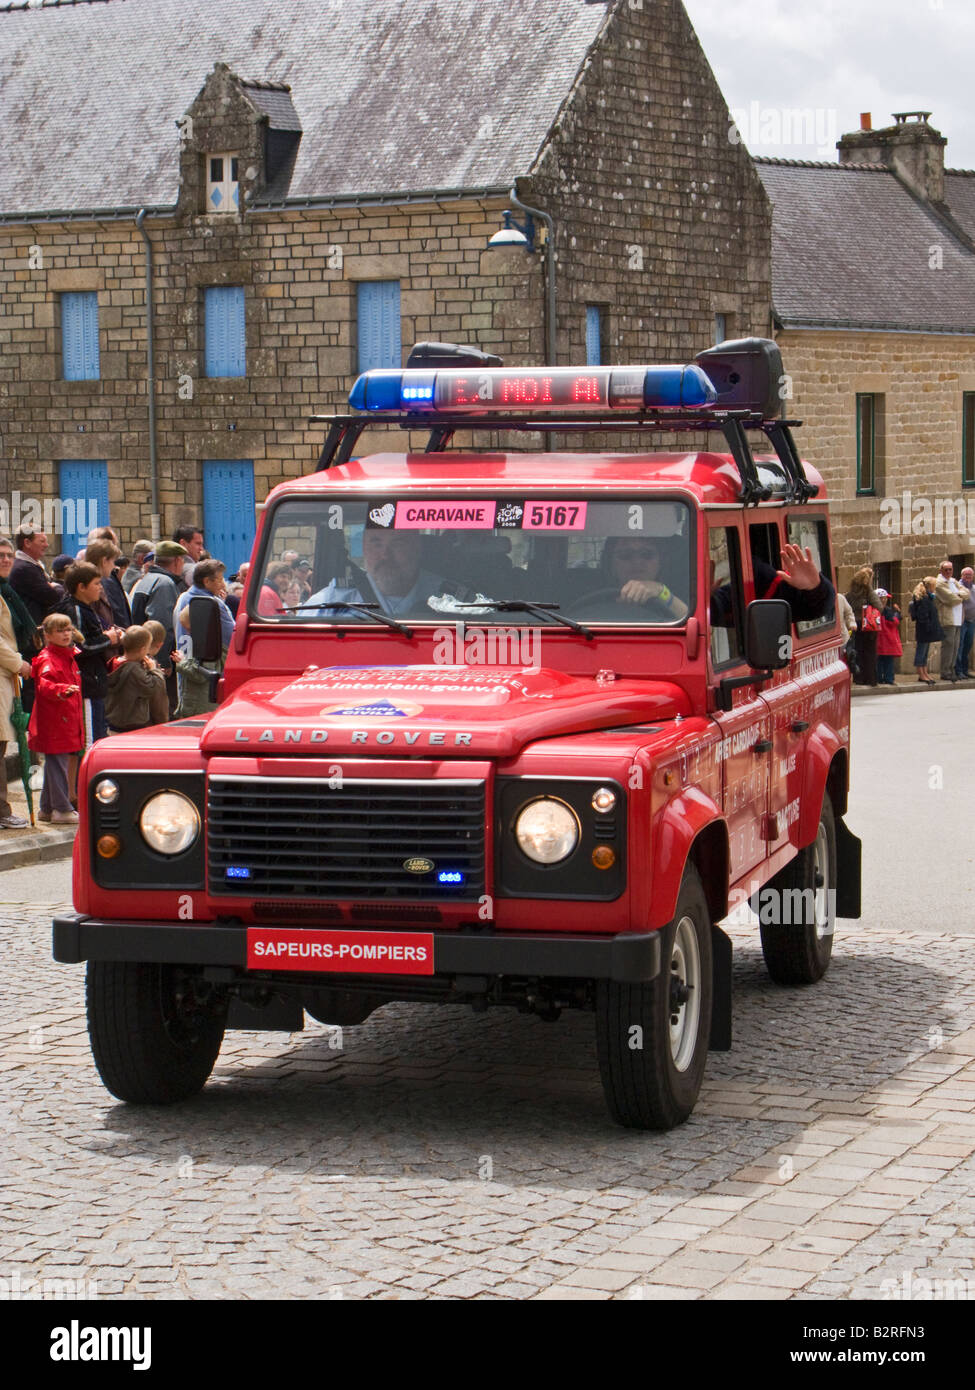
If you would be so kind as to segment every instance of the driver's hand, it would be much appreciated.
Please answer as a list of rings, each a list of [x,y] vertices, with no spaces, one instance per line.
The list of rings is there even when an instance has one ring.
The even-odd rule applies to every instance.
[[[644,604],[650,600],[659,596],[662,587],[657,581],[644,581],[633,579],[625,583],[620,592],[620,600],[631,603]]]

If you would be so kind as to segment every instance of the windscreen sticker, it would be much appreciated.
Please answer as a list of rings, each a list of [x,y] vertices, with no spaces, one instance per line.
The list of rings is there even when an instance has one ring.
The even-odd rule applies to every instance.
[[[585,531],[588,504],[584,501],[554,501],[546,499],[534,501],[443,499],[425,499],[373,502],[368,506],[366,526],[371,529],[422,529],[446,527],[455,530],[480,530],[513,529],[556,531]]]

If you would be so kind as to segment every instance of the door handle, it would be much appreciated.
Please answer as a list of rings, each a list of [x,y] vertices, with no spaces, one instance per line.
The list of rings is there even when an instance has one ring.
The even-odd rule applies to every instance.
[[[809,721],[801,720],[795,720],[791,726],[791,731],[795,733],[801,733],[806,731],[809,729],[810,725]]]
[[[770,752],[773,747],[773,741],[766,739],[758,741],[753,747],[752,751],[757,754],[762,754]]]

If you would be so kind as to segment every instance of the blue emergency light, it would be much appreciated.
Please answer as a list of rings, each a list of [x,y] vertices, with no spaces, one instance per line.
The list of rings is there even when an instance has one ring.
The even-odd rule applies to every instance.
[[[708,375],[700,366],[663,365],[657,366],[514,369],[372,370],[358,377],[348,399],[354,409],[377,412],[504,413],[515,411],[546,413],[617,411],[635,413],[706,409],[715,404],[718,395]]]

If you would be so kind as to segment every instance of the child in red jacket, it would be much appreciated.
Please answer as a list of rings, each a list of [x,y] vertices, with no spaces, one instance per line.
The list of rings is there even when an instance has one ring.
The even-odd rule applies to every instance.
[[[77,823],[79,814],[71,808],[68,781],[68,758],[83,749],[82,706],[80,672],[74,656],[75,631],[70,619],[62,613],[51,613],[43,622],[46,647],[32,662],[32,675],[35,685],[35,695],[28,728],[28,746],[45,754],[43,783],[39,819],[56,823]]]
[[[880,685],[894,685],[894,660],[902,655],[902,643],[899,630],[901,618],[901,610],[887,591],[879,588],[875,593],[886,602],[881,614],[881,625],[877,642],[877,678]]]

